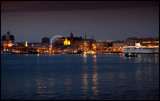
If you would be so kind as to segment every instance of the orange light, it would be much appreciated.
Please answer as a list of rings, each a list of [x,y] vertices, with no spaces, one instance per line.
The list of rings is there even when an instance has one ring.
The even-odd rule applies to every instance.
[[[39,49],[37,49],[38,54],[39,53]]]
[[[68,40],[66,39],[68,38],[65,38],[64,45],[70,45],[70,41]]]
[[[9,47],[13,46],[11,45],[13,44],[8,44]]]
[[[94,55],[94,58],[96,58],[96,55]]]
[[[5,44],[3,48],[4,48],[5,50],[6,46]]]

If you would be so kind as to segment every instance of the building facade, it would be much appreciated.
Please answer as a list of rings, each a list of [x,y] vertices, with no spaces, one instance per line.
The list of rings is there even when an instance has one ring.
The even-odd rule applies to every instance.
[[[45,37],[43,38],[42,39],[42,44],[50,44],[50,38]]]
[[[113,42],[113,48],[112,46],[113,50],[112,48],[113,52],[122,52],[123,50],[124,42],[122,41],[115,41],[117,42]]]
[[[129,38],[124,41],[124,45],[127,46],[135,46],[136,44],[137,43],[141,43],[139,44],[143,47],[150,48],[148,47],[154,48],[155,47],[159,47],[159,38],[137,38],[133,37],[135,38]]]
[[[106,41],[102,42],[96,42],[92,44],[93,50],[97,52],[108,52],[112,50],[113,42],[111,41],[109,42]]]
[[[7,34],[3,35],[1,39],[1,47],[3,51],[10,51],[12,46],[13,44],[14,46],[14,40],[15,42],[14,35],[11,35],[9,31],[8,30]]]

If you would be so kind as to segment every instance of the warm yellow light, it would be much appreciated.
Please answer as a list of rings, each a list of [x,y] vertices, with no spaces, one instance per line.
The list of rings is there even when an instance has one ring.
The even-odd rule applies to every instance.
[[[68,40],[66,39],[68,38],[65,38],[64,45],[70,45],[70,41]]]
[[[154,43],[159,43],[159,41],[154,41]]]
[[[29,46],[27,45],[27,41],[25,41],[25,47]]]
[[[10,47],[14,44],[8,44],[8,47]]]
[[[145,41],[142,43],[152,43],[149,41]]]
[[[38,54],[39,53],[39,49],[37,49]]]
[[[88,56],[85,54],[83,54],[83,57],[86,58]]]
[[[84,51],[83,54],[86,54],[88,52]]]
[[[97,52],[91,51],[91,54],[95,54]]]

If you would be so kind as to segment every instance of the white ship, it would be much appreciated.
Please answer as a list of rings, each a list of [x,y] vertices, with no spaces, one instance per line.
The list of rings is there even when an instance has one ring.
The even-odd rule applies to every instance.
[[[159,53],[159,47],[156,47],[152,46],[154,47],[149,47],[141,46],[140,43],[136,43],[136,45],[134,46],[124,46],[123,49],[123,53]]]

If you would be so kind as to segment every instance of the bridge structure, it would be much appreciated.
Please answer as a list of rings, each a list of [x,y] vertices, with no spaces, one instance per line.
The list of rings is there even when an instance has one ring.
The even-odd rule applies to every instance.
[[[63,37],[61,35],[57,35],[53,37],[52,38],[50,42],[50,47],[52,47],[52,42],[55,38],[60,37],[58,38]]]

